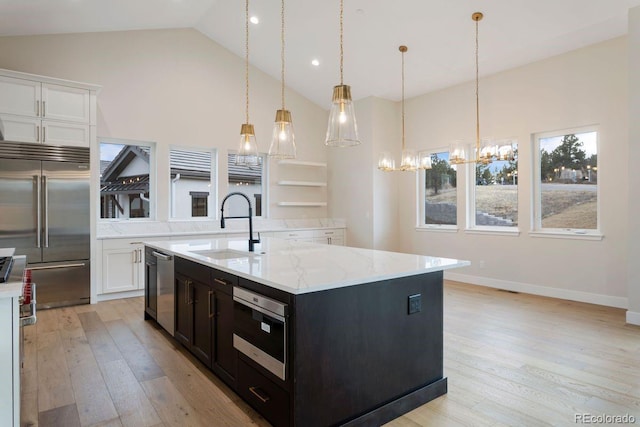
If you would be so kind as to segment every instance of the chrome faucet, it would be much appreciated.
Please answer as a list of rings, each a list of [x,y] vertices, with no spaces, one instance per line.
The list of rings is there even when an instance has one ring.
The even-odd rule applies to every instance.
[[[247,201],[248,205],[248,216],[241,216],[227,217],[226,219],[248,218],[249,222],[249,251],[254,252],[254,243],[260,243],[260,236],[258,232],[258,239],[253,239],[252,212],[251,202],[249,198],[244,194],[240,192],[233,192],[228,194],[223,200],[221,206],[221,228],[225,228],[225,224],[224,207],[226,201],[232,196],[241,196]]]

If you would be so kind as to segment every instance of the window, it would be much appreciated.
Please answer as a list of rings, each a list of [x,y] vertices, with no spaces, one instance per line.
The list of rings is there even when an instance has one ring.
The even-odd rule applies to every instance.
[[[243,165],[236,165],[235,161],[236,153],[229,153],[227,158],[228,174],[228,192],[240,192],[246,195],[251,202],[254,216],[267,216],[263,208],[266,204],[265,186],[262,184],[267,182],[266,175],[266,155],[260,153],[258,166],[251,167]],[[247,214],[247,209],[246,202],[237,196],[228,200],[225,206],[225,216],[241,216]]]
[[[151,216],[153,196],[152,180],[150,176],[151,166],[154,154],[152,144],[143,142],[111,139],[100,139],[100,192],[101,208],[100,217],[114,219],[147,218]]]
[[[215,164],[216,152],[212,150],[176,148],[170,148],[170,219],[185,219],[202,217],[215,218],[216,214],[216,209],[209,209],[210,206],[216,206]]]
[[[191,217],[206,217],[208,214],[208,199],[209,193],[190,192],[192,200],[191,205]]]
[[[513,140],[510,144],[514,150],[514,160],[498,160],[488,164],[476,163],[473,177],[469,187],[471,189],[470,196],[468,224],[469,228],[518,227],[518,178],[517,145]],[[499,145],[503,145],[502,141]]]
[[[420,202],[419,210],[420,214],[419,224],[423,226],[432,226],[451,225],[455,226],[457,223],[457,175],[456,166],[449,163],[449,154],[447,150],[442,152],[435,152],[431,154],[432,168],[424,171],[424,174],[420,174],[419,182]]]
[[[534,229],[545,231],[560,231],[584,234],[598,230],[598,182],[597,143],[598,134],[595,128],[582,128],[561,132],[545,133],[535,135],[536,159],[537,163],[535,184],[536,184],[535,196]]]

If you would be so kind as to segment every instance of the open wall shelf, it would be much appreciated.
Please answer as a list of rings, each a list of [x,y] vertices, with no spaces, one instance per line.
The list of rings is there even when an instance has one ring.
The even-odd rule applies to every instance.
[[[288,180],[284,180],[282,181],[278,181],[278,185],[287,186],[297,186],[318,187],[325,187],[327,186],[326,182],[312,181],[298,181]]]
[[[323,167],[327,167],[327,164],[323,162],[314,162],[297,160],[289,159],[285,159],[283,160],[279,160],[278,164],[283,165],[293,165],[304,166]]]
[[[278,206],[287,207],[323,207],[327,206],[327,202],[298,202],[292,201],[290,202],[278,202],[277,204]]]

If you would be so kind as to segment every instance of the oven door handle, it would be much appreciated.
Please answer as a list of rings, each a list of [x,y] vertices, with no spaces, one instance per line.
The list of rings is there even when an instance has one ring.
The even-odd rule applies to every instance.
[[[233,298],[235,302],[236,302],[257,311],[262,313],[267,316],[275,319],[285,323],[286,319],[278,314],[272,312],[257,305],[251,303],[235,296]]]

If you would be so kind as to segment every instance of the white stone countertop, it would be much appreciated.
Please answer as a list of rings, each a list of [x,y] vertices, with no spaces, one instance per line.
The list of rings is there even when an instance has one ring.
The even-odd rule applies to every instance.
[[[9,276],[8,281],[0,284],[0,298],[13,298],[22,296],[23,289],[22,274],[17,274],[16,272],[23,271],[26,264],[26,256],[22,255],[20,256],[15,256],[13,261],[12,272]],[[9,256],[13,255],[13,250],[7,251],[9,250],[0,249],[0,256]]]
[[[97,239],[132,238],[146,238],[151,239],[155,237],[206,235],[248,233],[248,221],[244,219],[228,219],[226,229],[220,228],[219,220],[187,221],[160,221],[144,220],[114,221],[106,220],[98,222],[97,231]],[[254,218],[254,232],[302,231],[307,230],[338,228],[346,228],[346,222],[341,219],[295,219],[279,220]]]
[[[421,274],[471,265],[469,261],[357,248],[342,246],[289,241],[283,239],[263,237],[261,244],[256,244],[255,253],[248,252],[248,240],[239,238],[195,239],[176,241],[149,241],[143,243],[166,254],[171,254],[242,277],[293,294],[301,294]]]

